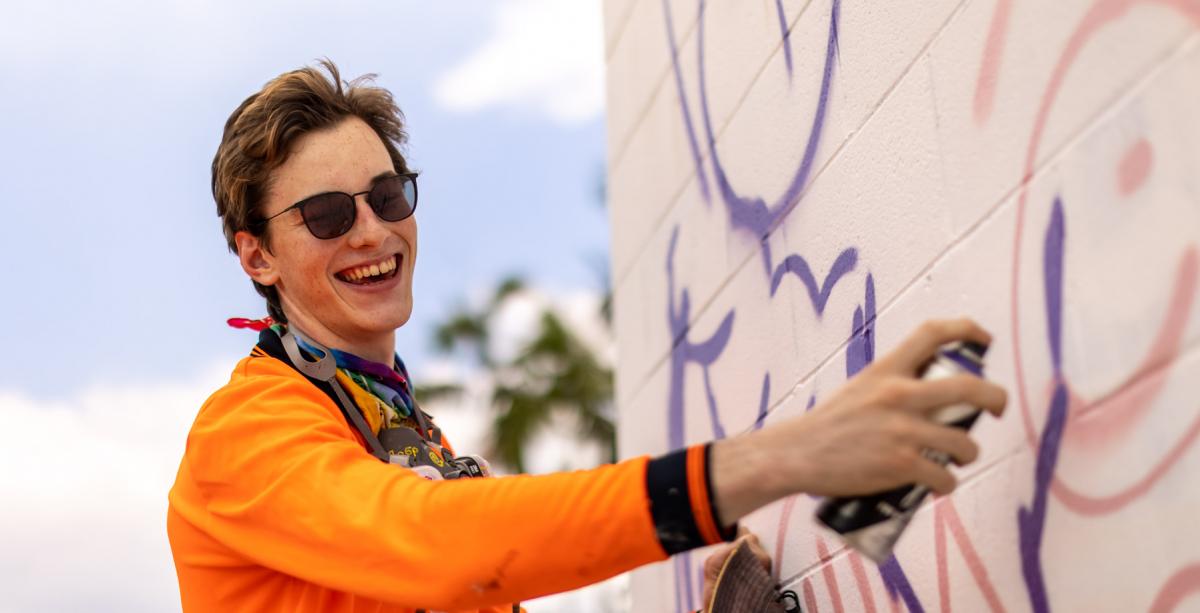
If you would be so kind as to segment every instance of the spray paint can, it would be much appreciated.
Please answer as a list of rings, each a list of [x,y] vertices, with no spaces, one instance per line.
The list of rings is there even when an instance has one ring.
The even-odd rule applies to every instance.
[[[816,518],[823,524],[838,533],[847,544],[880,565],[890,558],[896,542],[929,492],[928,488],[916,483],[873,495],[827,499],[817,509]],[[935,380],[966,373],[982,377],[986,346],[971,341],[946,345],[926,366],[921,374],[922,380]],[[978,408],[965,403],[945,407],[931,414],[930,418],[938,423],[969,430],[983,411]],[[943,452],[926,449],[923,454],[944,467],[951,458]]]

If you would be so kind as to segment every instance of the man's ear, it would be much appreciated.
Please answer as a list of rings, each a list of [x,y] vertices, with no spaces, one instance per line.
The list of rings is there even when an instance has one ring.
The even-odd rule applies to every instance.
[[[273,255],[264,247],[261,237],[255,236],[246,231],[240,231],[235,234],[235,243],[242,268],[251,279],[264,286],[273,286],[279,281],[279,273]]]

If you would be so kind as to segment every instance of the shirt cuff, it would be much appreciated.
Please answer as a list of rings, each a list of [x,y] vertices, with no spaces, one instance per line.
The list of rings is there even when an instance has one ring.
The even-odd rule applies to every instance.
[[[651,512],[660,544],[666,553],[670,555],[709,545],[730,541],[736,537],[737,525],[723,528],[712,500],[709,461],[710,443],[682,449],[649,461],[646,474],[646,487],[651,506]]]

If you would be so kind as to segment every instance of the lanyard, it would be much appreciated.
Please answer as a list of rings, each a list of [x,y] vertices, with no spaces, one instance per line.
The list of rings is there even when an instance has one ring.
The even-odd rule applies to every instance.
[[[377,436],[366,422],[357,406],[348,396],[336,378],[337,365],[332,353],[325,347],[298,330],[293,331],[289,325],[279,336],[284,350],[296,369],[309,378],[324,382],[333,390],[344,414],[368,444],[372,455],[386,463],[392,463],[390,448],[400,449],[410,446],[418,447],[418,453],[410,455],[421,459],[424,464],[427,457],[440,473],[454,459],[446,448],[440,444],[441,437],[440,428],[430,426],[418,404],[413,398],[413,416],[419,427],[419,433],[406,428],[386,429]],[[300,342],[313,351],[305,352],[300,349]],[[311,359],[308,353],[320,353]],[[430,453],[431,448],[436,454]]]
[[[279,335],[282,345],[293,366],[305,376],[325,383],[332,388],[345,415],[366,441],[372,455],[386,463],[390,461],[390,455],[370,428],[355,404],[351,400],[336,379],[337,365],[331,353],[323,346],[297,331],[305,343],[322,352],[322,356],[314,356],[315,360],[310,360],[300,349],[292,330],[289,326]],[[418,422],[424,427],[423,420]],[[414,412],[419,414],[419,408]]]

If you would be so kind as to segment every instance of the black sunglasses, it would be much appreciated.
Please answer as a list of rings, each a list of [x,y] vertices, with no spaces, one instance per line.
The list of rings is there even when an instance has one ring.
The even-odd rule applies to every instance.
[[[415,212],[417,201],[417,172],[382,177],[367,191],[350,194],[342,192],[326,192],[309,197],[257,223],[258,226],[265,226],[267,222],[293,209],[299,209],[305,224],[312,235],[319,239],[331,239],[344,235],[352,228],[356,220],[357,207],[354,200],[357,196],[366,194],[368,203],[380,219],[391,222],[400,221],[409,217]]]

